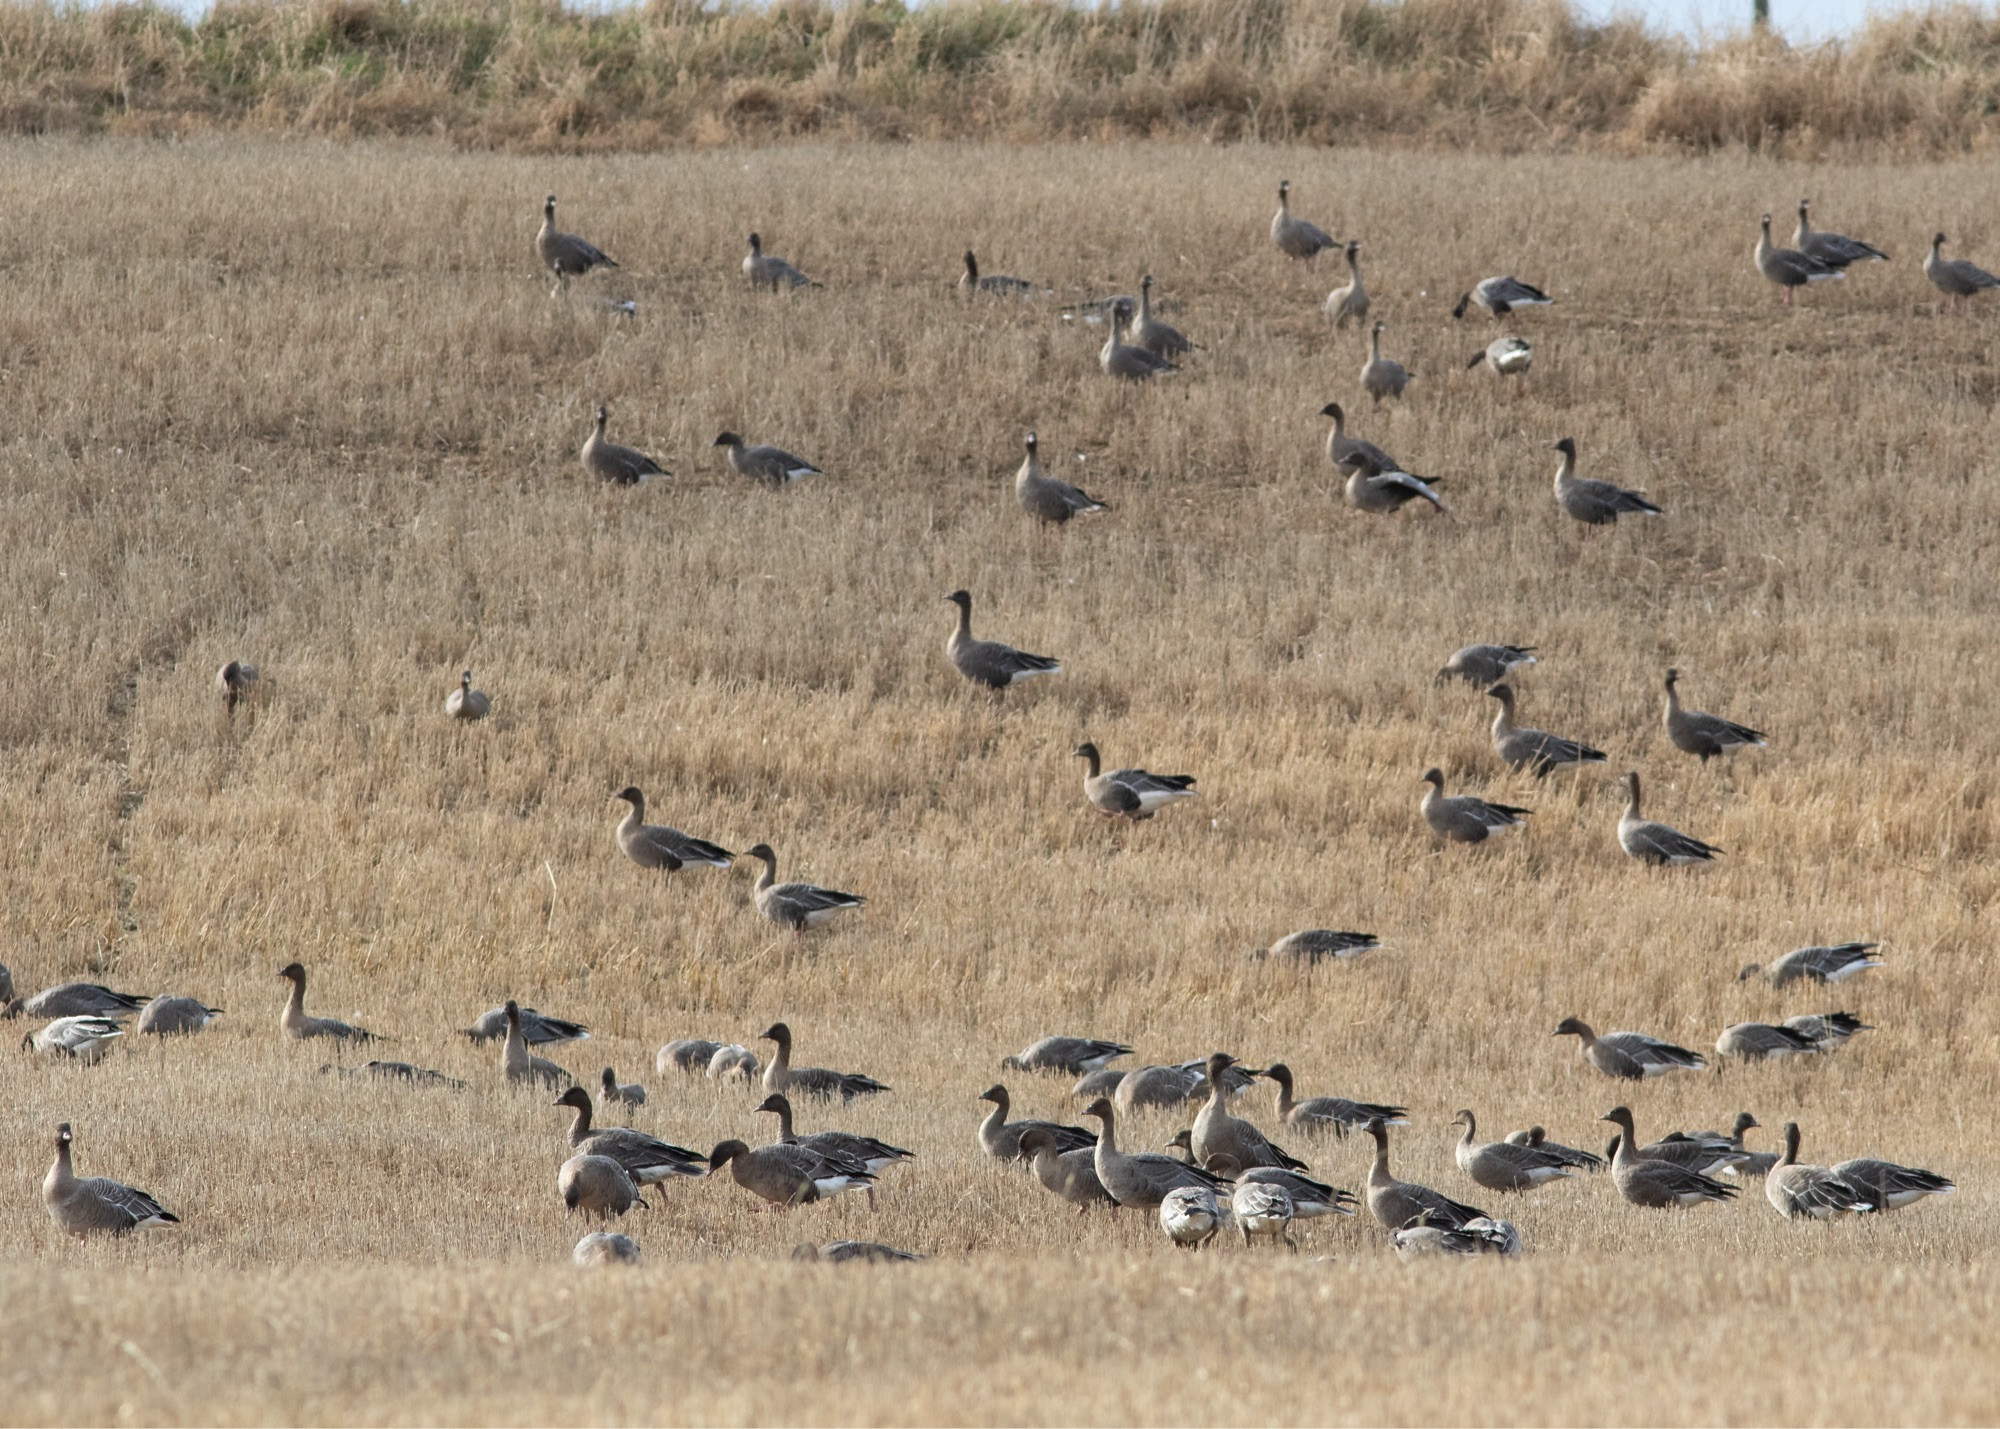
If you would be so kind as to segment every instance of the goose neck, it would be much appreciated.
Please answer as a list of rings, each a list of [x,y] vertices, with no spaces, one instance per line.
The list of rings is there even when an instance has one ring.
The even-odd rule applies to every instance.
[[[574,1107],[572,1125],[569,1135],[569,1140],[572,1147],[579,1147],[590,1133],[592,1122],[592,1113],[588,1105]]]

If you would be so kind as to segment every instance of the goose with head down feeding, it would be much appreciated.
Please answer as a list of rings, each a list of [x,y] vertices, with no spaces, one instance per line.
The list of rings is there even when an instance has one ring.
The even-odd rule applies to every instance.
[[[1158,1216],[1163,1230],[1178,1247],[1197,1250],[1211,1241],[1221,1226],[1225,1213],[1216,1190],[1206,1185],[1178,1186],[1164,1194],[1158,1205]]]
[[[1364,454],[1352,457],[1343,491],[1346,501],[1356,509],[1373,514],[1389,514],[1416,500],[1426,501],[1441,514],[1450,514],[1450,508],[1433,489],[1445,479],[1438,477],[1421,477],[1394,467],[1383,467]]]
[[[1473,355],[1466,363],[1466,371],[1484,364],[1495,376],[1502,377],[1526,374],[1531,369],[1533,352],[1530,342],[1517,336],[1503,336],[1493,340],[1480,352]]]
[[[1255,950],[1251,956],[1259,958],[1273,958],[1311,966],[1326,962],[1350,961],[1380,948],[1381,944],[1374,934],[1321,928],[1300,930],[1281,937],[1267,948]]]
[[[1956,1186],[1950,1179],[1929,1171],[1871,1158],[1859,1158],[1842,1162],[1832,1167],[1832,1171],[1871,1202],[1871,1209],[1878,1213],[1902,1208],[1929,1196],[1948,1196],[1955,1192]]]
[[[1000,1064],[1003,1070],[1035,1072],[1054,1072],[1074,1076],[1102,1069],[1112,1061],[1132,1054],[1134,1048],[1118,1042],[1100,1039],[1053,1035],[1040,1039],[1018,1053],[1003,1057]]]
[[[1870,942],[1851,942],[1835,945],[1817,945],[1798,948],[1767,964],[1750,963],[1738,975],[1738,981],[1761,975],[1775,987],[1783,987],[1794,981],[1803,980],[1826,984],[1839,983],[1859,974],[1885,965],[1875,954],[1881,944]]]
[[[259,680],[259,672],[255,666],[241,661],[231,660],[219,668],[214,684],[223,699],[226,714],[232,716],[238,704],[248,697]]]
[[[1483,643],[1463,647],[1456,651],[1433,677],[1433,684],[1441,684],[1450,679],[1458,679],[1485,689],[1502,681],[1518,669],[1538,663],[1534,651],[1538,647]]]
[[[202,1031],[223,1013],[223,1009],[210,1007],[196,998],[162,995],[151,1000],[141,1011],[136,1027],[138,1033],[163,1036],[192,1034]]]
[[[1494,276],[1482,280],[1460,298],[1452,311],[1453,319],[1462,319],[1470,307],[1478,306],[1496,320],[1519,308],[1553,304],[1555,300],[1539,289],[1512,276]]]
[[[85,1065],[95,1065],[105,1057],[116,1039],[126,1035],[125,1028],[115,1019],[91,1016],[69,1016],[53,1020],[37,1031],[23,1036],[20,1047],[48,1058],[72,1059]]]

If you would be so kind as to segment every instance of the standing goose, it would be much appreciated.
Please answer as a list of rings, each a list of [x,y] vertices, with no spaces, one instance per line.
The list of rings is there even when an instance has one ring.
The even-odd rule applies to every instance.
[[[1705,1202],[1732,1199],[1737,1190],[1690,1169],[1661,1160],[1643,1157],[1636,1153],[1637,1140],[1632,1112],[1622,1105],[1600,1119],[1617,1124],[1621,1130],[1612,1159],[1613,1178],[1625,1201],[1644,1208],[1662,1209],[1693,1206]]]
[[[1293,1215],[1299,1219],[1313,1219],[1329,1215],[1355,1215],[1358,1198],[1352,1193],[1291,1170],[1273,1167],[1241,1168],[1231,1157],[1220,1155],[1209,1159],[1206,1169],[1227,1181],[1241,1185],[1266,1185],[1283,1189],[1291,1199]],[[1190,1133],[1184,1130],[1169,1144],[1186,1150],[1189,1145]]]
[[[195,998],[163,995],[152,999],[142,1010],[135,1028],[140,1034],[163,1035],[190,1035],[205,1029],[224,1009],[210,1007]]]
[[[1761,275],[1782,289],[1784,303],[1791,306],[1794,290],[1810,283],[1845,277],[1841,268],[1814,256],[1791,249],[1774,247],[1771,240],[1771,215],[1767,213],[1761,217],[1760,236],[1753,249],[1753,261]]]
[[[1247,1249],[1255,1237],[1264,1236],[1279,1240],[1288,1248],[1297,1249],[1291,1237],[1291,1225],[1296,1213],[1292,1196],[1285,1186],[1246,1180],[1235,1185],[1230,1197],[1230,1210]]]
[[[1132,1054],[1134,1048],[1114,1041],[1066,1036],[1049,1036],[1039,1040],[1020,1052],[1001,1058],[1000,1066],[1004,1070],[1035,1072],[1054,1072],[1074,1076],[1104,1068],[1110,1062]]]
[[[1787,1019],[1783,1025],[1786,1030],[1811,1040],[1817,1050],[1830,1051],[1842,1046],[1858,1033],[1873,1029],[1872,1025],[1863,1023],[1854,1015],[1845,1011],[1795,1016]]]
[[[619,266],[600,249],[579,236],[558,230],[555,226],[556,195],[550,194],[545,201],[543,219],[535,239],[536,254],[541,264],[556,276],[556,292],[565,291],[569,280],[600,266],[615,268]]]
[[[1123,341],[1126,327],[1132,316],[1131,310],[1122,303],[1114,303],[1110,310],[1110,334],[1100,352],[1100,366],[1107,375],[1134,382],[1149,380],[1157,376],[1170,375],[1178,370],[1172,363],[1141,346]]]
[[[215,688],[222,695],[226,714],[232,716],[238,704],[249,695],[259,678],[259,672],[255,666],[232,659],[221,667],[215,679]]]
[[[1870,1201],[1875,1212],[1882,1212],[1901,1208],[1929,1196],[1948,1196],[1955,1192],[1955,1184],[1947,1178],[1928,1171],[1870,1158],[1846,1160],[1830,1169]]]
[[[1570,1165],[1553,1153],[1507,1141],[1480,1143],[1476,1141],[1476,1117],[1470,1109],[1458,1111],[1452,1121],[1463,1125],[1464,1130],[1455,1150],[1457,1165],[1477,1184],[1496,1191],[1523,1192],[1570,1175]]]
[[[772,445],[746,446],[742,437],[732,431],[724,431],[717,436],[712,446],[726,449],[726,460],[735,471],[774,489],[779,489],[806,476],[822,474],[820,469],[808,462]]]
[[[1847,1181],[1834,1168],[1800,1163],[1797,1159],[1801,1132],[1796,1122],[1787,1122],[1783,1130],[1783,1154],[1765,1178],[1766,1196],[1773,1208],[1785,1219],[1835,1220],[1855,1212],[1874,1211],[1876,1205],[1863,1189]]]
[[[1792,241],[1795,249],[1830,266],[1843,269],[1857,262],[1888,261],[1888,255],[1868,243],[1838,234],[1812,230],[1809,214],[1810,201],[1802,198],[1799,202],[1797,223]]]
[[[752,1150],[743,1141],[730,1139],[717,1144],[709,1159],[709,1175],[714,1176],[726,1165],[737,1184],[765,1201],[785,1208],[819,1201],[848,1190],[871,1187],[874,1177],[850,1160],[833,1161],[800,1147],[777,1144]]]
[[[1365,1128],[1369,1122],[1378,1120],[1388,1125],[1407,1125],[1407,1110],[1402,1107],[1353,1101],[1345,1098],[1325,1096],[1294,1100],[1294,1075],[1285,1064],[1277,1063],[1263,1070],[1261,1074],[1277,1084],[1276,1110],[1280,1124],[1312,1131],[1331,1131],[1338,1137],[1344,1137],[1348,1130]]]
[[[1108,507],[1073,485],[1047,475],[1039,463],[1037,434],[1031,431],[1026,436],[1026,457],[1015,477],[1015,493],[1024,510],[1045,523],[1059,526],[1068,522],[1073,516],[1104,511]]]
[[[601,403],[596,409],[594,428],[580,449],[580,460],[586,472],[602,481],[623,486],[635,485],[650,480],[669,477],[673,475],[651,457],[633,448],[608,441],[605,435],[609,408]]]
[[[1023,1138],[1031,1131],[1044,1133],[1059,1152],[1068,1152],[1090,1147],[1096,1142],[1095,1134],[1081,1127],[1031,1119],[1009,1122],[1010,1096],[1004,1084],[996,1084],[981,1094],[979,1099],[993,1104],[994,1108],[982,1121],[977,1130],[978,1143],[987,1155],[1004,1160],[1019,1160],[1024,1154]]]
[[[726,869],[732,866],[735,855],[720,845],[694,837],[672,827],[645,823],[645,796],[637,786],[626,786],[613,797],[629,804],[628,811],[617,826],[615,837],[619,848],[639,867],[674,872],[689,864]]]
[[[1238,1062],[1232,1055],[1217,1051],[1206,1060],[1210,1095],[1195,1117],[1191,1133],[1190,1152],[1196,1163],[1205,1164],[1215,1156],[1228,1156],[1241,1168],[1272,1166],[1293,1170],[1306,1170],[1306,1164],[1289,1155],[1248,1121],[1233,1116],[1228,1109],[1228,1090],[1225,1073]]]
[[[1560,1164],[1594,1173],[1604,1168],[1606,1162],[1603,1157],[1549,1140],[1543,1127],[1535,1126],[1525,1130],[1512,1133],[1505,1139],[1511,1144],[1534,1148],[1556,1159]]]
[[[1675,866],[1709,862],[1724,850],[1678,831],[1667,825],[1641,818],[1641,781],[1637,771],[1625,775],[1628,802],[1618,822],[1617,831],[1620,846],[1629,856],[1653,867]]]
[[[1836,945],[1803,947],[1792,951],[1766,965],[1750,963],[1738,975],[1739,982],[1761,973],[1774,987],[1782,987],[1796,980],[1805,980],[1825,984],[1838,983],[1864,972],[1885,965],[1874,954],[1881,944],[1870,942],[1852,942]]]
[[[1712,714],[1688,710],[1682,706],[1677,692],[1678,670],[1669,668],[1665,677],[1665,705],[1663,721],[1668,737],[1676,748],[1699,757],[1705,764],[1710,758],[1743,746],[1765,747],[1767,737],[1763,733]]]
[[[591,1038],[588,1030],[582,1023],[543,1014],[534,1009],[524,1007],[517,1009],[524,1039],[531,1047]],[[502,1005],[488,1010],[461,1032],[475,1043],[483,1044],[505,1036],[508,1029],[507,1009]]]
[[[972,597],[961,588],[944,598],[959,608],[956,623],[946,645],[947,657],[964,678],[987,689],[994,700],[998,701],[1009,686],[1029,679],[1060,674],[1061,666],[1056,659],[1027,653],[996,641],[974,639],[972,635],[970,616]]]
[[[748,237],[748,252],[741,264],[742,271],[753,287],[777,290],[804,287],[817,288],[821,286],[785,260],[763,254],[761,236],[753,231]]]
[[[1207,1186],[1180,1186],[1168,1192],[1159,1202],[1158,1215],[1163,1230],[1178,1247],[1197,1250],[1212,1240],[1222,1224],[1224,1214],[1215,1191]]]
[[[1175,328],[1152,316],[1150,296],[1153,283],[1153,275],[1147,274],[1142,277],[1137,316],[1131,328],[1132,341],[1158,358],[1170,359],[1195,349],[1195,345]]]
[[[1325,960],[1342,961],[1352,960],[1380,948],[1379,940],[1374,934],[1328,929],[1306,929],[1286,935],[1267,948],[1257,950],[1251,955],[1260,958],[1279,958],[1316,966]]]
[[[1292,215],[1289,208],[1289,180],[1281,180],[1278,191],[1279,207],[1270,224],[1270,240],[1286,258],[1306,261],[1309,267],[1315,266],[1317,256],[1322,250],[1339,246],[1338,241],[1314,224]]]
[[[1369,356],[1360,373],[1361,388],[1379,405],[1387,397],[1400,398],[1411,376],[1404,366],[1381,355],[1381,335],[1386,329],[1386,323],[1377,319],[1370,331]]]
[[[1199,1188],[1212,1192],[1223,1183],[1215,1175],[1173,1157],[1150,1153],[1128,1154],[1118,1151],[1115,1138],[1115,1113],[1110,1101],[1100,1097],[1084,1109],[1082,1115],[1100,1120],[1101,1128],[1094,1155],[1094,1167],[1101,1185],[1119,1206],[1144,1210],[1157,1208],[1172,1191],[1181,1188]]]
[[[1370,1121],[1366,1129],[1375,1141],[1376,1149],[1367,1184],[1366,1200],[1370,1213],[1379,1225],[1392,1232],[1415,1223],[1437,1224],[1456,1229],[1475,1219],[1485,1218],[1486,1212],[1454,1200],[1426,1186],[1400,1181],[1390,1174],[1388,1160],[1388,1136],[1386,1124],[1379,1119]]]
[[[1519,726],[1515,720],[1515,695],[1510,685],[1500,682],[1486,692],[1499,706],[1491,726],[1492,741],[1497,755],[1513,770],[1527,769],[1540,778],[1554,770],[1608,761],[1605,753],[1586,744],[1531,727]]]
[[[706,1159],[700,1153],[628,1128],[610,1127],[593,1130],[593,1107],[587,1090],[572,1085],[552,1104],[572,1109],[574,1114],[567,1140],[574,1153],[606,1157],[617,1163],[640,1186],[663,1184],[677,1177],[699,1177],[707,1173]]]
[[[641,1083],[619,1084],[613,1067],[605,1067],[602,1074],[600,1094],[606,1104],[616,1103],[629,1107],[643,1106],[647,1100],[646,1090]]]
[[[1940,251],[1947,240],[1944,232],[1934,234],[1930,250],[1923,264],[1924,274],[1945,297],[1945,307],[1948,312],[1954,303],[1969,312],[1971,298],[1979,292],[2000,287],[2000,278],[1965,260],[1945,260]]]
[[[1028,1159],[1038,1180],[1048,1190],[1076,1207],[1080,1213],[1096,1205],[1118,1205],[1098,1179],[1095,1168],[1095,1138],[1084,1148],[1063,1150],[1057,1137],[1036,1125],[1022,1134],[1019,1147],[1021,1157]]]
[[[1638,1080],[1682,1070],[1699,1070],[1707,1066],[1706,1059],[1697,1053],[1643,1033],[1618,1031],[1599,1036],[1586,1024],[1574,1017],[1566,1017],[1555,1030],[1554,1036],[1574,1035],[1579,1038],[1581,1055],[1598,1071],[1609,1077]]]
[[[57,1018],[75,1016],[97,1016],[121,1019],[141,1010],[152,999],[147,996],[121,993],[99,984],[80,982],[69,982],[52,987],[26,999],[9,1002],[3,1015],[10,1018],[25,1015],[31,1018]]]
[[[1496,276],[1484,279],[1459,299],[1452,312],[1454,319],[1462,319],[1470,306],[1477,305],[1497,320],[1517,308],[1552,304],[1554,300],[1539,289],[1510,276]]]
[[[294,1040],[300,1040],[325,1037],[341,1042],[367,1042],[376,1040],[375,1034],[356,1026],[335,1019],[309,1016],[303,1011],[307,975],[301,963],[291,962],[276,974],[291,984],[286,1004],[281,1014],[280,1025],[285,1036]]]
[[[1101,772],[1100,754],[1094,743],[1086,742],[1073,751],[1073,757],[1086,760],[1087,772],[1083,782],[1086,799],[1107,818],[1123,818],[1133,822],[1152,818],[1158,810],[1180,800],[1195,797],[1195,776],[1153,774],[1143,769],[1132,768]]]
[[[466,721],[475,721],[486,718],[491,712],[491,701],[485,693],[472,688],[472,672],[468,668],[462,672],[460,685],[448,695],[444,703],[444,710],[448,717]]]
[[[520,1011],[517,1003],[511,999],[505,1004],[507,1029],[501,1052],[501,1069],[506,1080],[510,1082],[530,1081],[556,1086],[567,1085],[572,1079],[567,1071],[551,1061],[531,1054],[522,1031]]]
[[[1419,806],[1425,821],[1435,832],[1450,841],[1474,844],[1482,842],[1492,835],[1524,827],[1531,809],[1490,802],[1471,795],[1445,796],[1442,771],[1434,767],[1422,776],[1428,787]]]
[[[1031,293],[1033,286],[1029,281],[1006,275],[981,275],[975,253],[968,248],[963,255],[964,271],[957,283],[958,292],[963,296],[972,297],[982,294],[988,294],[1015,297],[1025,297]]]
[[[869,1076],[809,1067],[795,1068],[791,1065],[792,1035],[787,1023],[777,1022],[770,1025],[759,1037],[776,1043],[777,1051],[764,1073],[763,1085],[767,1093],[807,1095],[822,1098],[840,1097],[843,1103],[851,1102],[854,1097],[888,1092],[893,1089]]]
[[[78,1178],[73,1171],[71,1125],[65,1122],[57,1127],[55,1159],[42,1184],[42,1196],[51,1219],[62,1232],[82,1239],[101,1232],[119,1236],[132,1230],[179,1224],[179,1217],[164,1210],[152,1195],[103,1177]]]
[[[1466,363],[1466,371],[1483,364],[1498,377],[1527,374],[1532,364],[1532,348],[1528,341],[1516,336],[1503,336],[1496,339],[1480,352],[1473,355]]]
[[[107,1054],[114,1040],[126,1034],[120,1022],[102,1017],[75,1015],[53,1020],[37,1031],[22,1038],[21,1048],[49,1058],[70,1058],[87,1065],[96,1065]]]
[[[865,906],[865,897],[802,882],[776,883],[777,857],[769,844],[760,843],[745,852],[743,856],[760,860],[765,866],[754,887],[753,898],[758,911],[771,921],[792,930],[796,937],[802,937],[807,929],[820,927],[842,912]]]
[[[1478,644],[1459,648],[1435,674],[1434,685],[1455,678],[1485,688],[1490,687],[1504,679],[1516,669],[1537,663],[1534,652],[1537,647],[1500,644]]]
[[[1554,481],[1555,501],[1566,514],[1586,526],[1614,525],[1621,516],[1631,514],[1664,515],[1664,511],[1640,492],[1619,487],[1607,481],[1576,477],[1576,448],[1573,438],[1564,437],[1552,446],[1562,454]]]
[[[1780,1057],[1817,1053],[1820,1045],[1811,1037],[1786,1027],[1759,1023],[1738,1023],[1725,1028],[1715,1043],[1719,1055],[1739,1057],[1747,1061],[1760,1061]]]
[[[587,1220],[594,1218],[604,1220],[623,1215],[635,1205],[646,1206],[638,1184],[617,1160],[602,1155],[583,1153],[572,1156],[558,1168],[557,1186],[566,1208],[566,1216],[580,1212]]]
[[[1694,1166],[1706,1174],[1726,1174],[1740,1177],[1765,1176],[1778,1159],[1778,1153],[1751,1153],[1744,1144],[1747,1130],[1758,1128],[1760,1124],[1752,1113],[1745,1111],[1738,1114],[1728,1135],[1713,1131],[1693,1133],[1679,1138],[1709,1145],[1731,1154],[1729,1159]],[[1666,1148],[1675,1143],[1675,1137],[1671,1136],[1645,1150],[1646,1154],[1673,1156]]]
[[[1362,246],[1358,241],[1349,240],[1345,247],[1345,255],[1349,272],[1348,284],[1331,291],[1323,305],[1323,311],[1336,329],[1344,327],[1350,320],[1359,321],[1366,320],[1370,307],[1370,299],[1363,285],[1358,256]]]
[[[754,1110],[777,1115],[780,1123],[779,1144],[797,1147],[823,1157],[828,1164],[862,1168],[872,1178],[887,1166],[914,1159],[914,1153],[875,1138],[838,1130],[828,1130],[801,1137],[794,1132],[792,1106],[784,1095],[774,1093],[766,1097]],[[876,1208],[873,1179],[863,1187],[871,1211]]]

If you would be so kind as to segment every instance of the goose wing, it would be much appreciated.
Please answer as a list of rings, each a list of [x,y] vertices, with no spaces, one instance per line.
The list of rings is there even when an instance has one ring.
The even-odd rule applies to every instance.
[[[1724,850],[1658,822],[1639,820],[1621,826],[1620,839],[1628,854],[1646,861],[1661,864],[1684,864],[1711,860]]]
[[[865,897],[805,883],[785,883],[771,890],[771,897],[806,913],[819,912],[862,906],[866,901]]]

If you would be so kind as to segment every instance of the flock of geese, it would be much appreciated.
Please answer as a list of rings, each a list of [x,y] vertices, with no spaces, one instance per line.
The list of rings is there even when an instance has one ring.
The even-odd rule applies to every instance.
[[[1067,1078],[1094,1128],[1011,1116],[1012,1096],[1004,1082],[988,1088],[975,1138],[986,1155],[1023,1166],[1043,1189],[1076,1208],[1148,1212],[1176,1245],[1202,1247],[1231,1225],[1243,1241],[1293,1245],[1295,1223],[1366,1212],[1400,1254],[1520,1254],[1524,1240],[1512,1222],[1390,1171],[1390,1128],[1410,1125],[1405,1107],[1333,1096],[1299,1098],[1288,1066],[1245,1067],[1231,1053],[1120,1070],[1133,1048],[1117,1041],[1053,1035],[1000,1060],[1003,1072]],[[555,1186],[567,1212],[607,1221],[647,1204],[645,1190],[722,1174],[763,1204],[789,1209],[859,1190],[874,1208],[878,1179],[916,1154],[858,1132],[796,1129],[794,1099],[848,1104],[892,1089],[868,1074],[794,1065],[788,1024],[767,1026],[768,1062],[742,1043],[691,1037],[660,1048],[655,1072],[761,1084],[773,1139],[723,1139],[706,1154],[600,1118],[646,1105],[646,1087],[603,1068],[597,1100],[563,1066],[535,1051],[588,1039],[587,1027],[507,1000],[462,1031],[476,1043],[499,1042],[498,1073],[509,1084],[552,1090],[571,1118]],[[1557,1143],[1539,1125],[1484,1142],[1472,1109],[1457,1112],[1456,1165],[1479,1192],[1520,1195],[1608,1168],[1619,1195],[1636,1208],[1681,1208],[1733,1199],[1744,1179],[1762,1178],[1768,1202],[1787,1220],[1888,1212],[1956,1189],[1947,1177],[1880,1159],[1805,1164],[1797,1123],[1783,1125],[1780,1151],[1751,1152],[1744,1135],[1761,1124],[1746,1110],[1729,1130],[1676,1131],[1643,1143],[1631,1107],[1618,1104],[1601,1118],[1617,1129],[1603,1156]],[[223,1013],[188,995],[143,997],[80,981],[17,998],[11,973],[0,965],[0,1015],[43,1021],[21,1044],[31,1052],[95,1065],[125,1034],[190,1037]],[[858,894],[777,878],[778,854],[765,842],[741,851],[647,820],[644,792],[626,786],[614,844],[638,868],[661,873],[761,862],[751,901],[760,915],[799,937],[866,903]],[[1495,702],[1491,743],[1502,765],[1540,777],[1609,760],[1586,741],[1521,724],[1512,677],[1537,661],[1533,646],[1477,643],[1455,651],[1434,676],[1473,684]],[[1342,242],[1290,210],[1290,182],[1281,182],[1269,238],[1281,255],[1310,265],[1327,249],[1344,254],[1348,278],[1323,303],[1333,326],[1368,325],[1361,389],[1378,403],[1401,396],[1411,373],[1383,353],[1355,241]],[[152,1195],[110,1179],[76,1175],[72,1126],[61,1124],[42,1196],[56,1226],[77,1238],[180,1223]],[[1084,305],[1083,315],[1111,326],[1099,360],[1106,375],[1137,382],[1167,375],[1197,345],[1155,315],[1149,274],[1137,292]],[[1414,475],[1377,445],[1347,434],[1344,408],[1329,403],[1327,453],[1356,509],[1388,514],[1415,500],[1447,513],[1435,480]],[[1077,746],[1085,803],[1107,819],[1134,825],[1196,795],[1194,776],[1106,767],[1096,743]],[[1767,213],[1753,254],[1758,271],[1785,294],[1888,255],[1866,242],[1814,230],[1802,200],[1792,249],[1773,247]],[[972,594],[961,588],[944,598],[956,608],[944,651],[958,674],[998,702],[1014,684],[1063,673],[1060,661],[972,634]],[[1822,1058],[1870,1027],[1848,1012],[1828,1011],[1724,1028],[1714,1048],[1725,1059]],[[1710,1065],[1705,1055],[1644,1032],[1601,1033],[1570,1016],[1553,1033],[1576,1038],[1585,1065],[1609,1079],[1635,1082]],[[1365,1133],[1374,1151],[1361,1194],[1332,1186],[1234,1106],[1261,1079],[1274,1084],[1273,1125],[1296,1144]],[[1442,840],[1472,845],[1523,826],[1533,810],[1446,791],[1441,770],[1429,768],[1417,813]],[[1627,856],[1653,867],[1709,863],[1722,849],[1642,814],[1640,773],[1630,771],[1616,838]],[[1561,439],[1554,489],[1560,510],[1588,528],[1661,511],[1645,494],[1577,475],[1575,441]],[[1664,673],[1663,727],[1673,748],[1703,761],[1768,742],[1758,729],[1684,706],[1672,668]],[[1837,985],[1883,965],[1872,942],[1805,947],[1740,972],[1780,987]],[[1056,527],[1107,505],[1043,469],[1030,431],[1014,494],[1030,516]],[[277,1022],[283,1038],[348,1048],[378,1041],[367,1028],[306,1012],[307,970],[295,961],[277,972],[289,989]],[[608,410],[600,405],[580,459],[592,477],[625,486],[671,475],[649,455],[607,439]],[[820,472],[811,462],[724,430],[714,441],[736,473],[777,488]],[[534,248],[558,288],[613,260],[586,239],[556,229],[552,194]],[[1380,946],[1372,934],[1309,928],[1254,954],[1311,964],[1359,957]],[[1457,300],[1455,319],[1477,306],[1495,319],[1555,300],[1517,277],[1485,278]],[[1970,262],[1943,260],[1937,234],[1923,271],[1952,305],[2000,283]],[[820,286],[750,234],[741,272],[752,286],[777,290]],[[375,1060],[321,1071],[453,1090],[463,1081],[405,1061]],[[1191,1123],[1158,1151],[1126,1150],[1117,1135],[1143,1114],[1192,1110]],[[1033,296],[1034,284],[982,271],[968,250],[958,288],[968,298]],[[630,1237],[603,1229],[588,1232],[572,1252],[579,1266],[637,1262]],[[1532,345],[1507,334],[1469,359],[1504,378],[1530,370]],[[256,666],[231,660],[213,681],[228,717],[262,688]],[[830,1261],[921,1258],[876,1242],[836,1241],[796,1253]],[[494,709],[467,669],[443,703],[448,719],[478,722]]]

